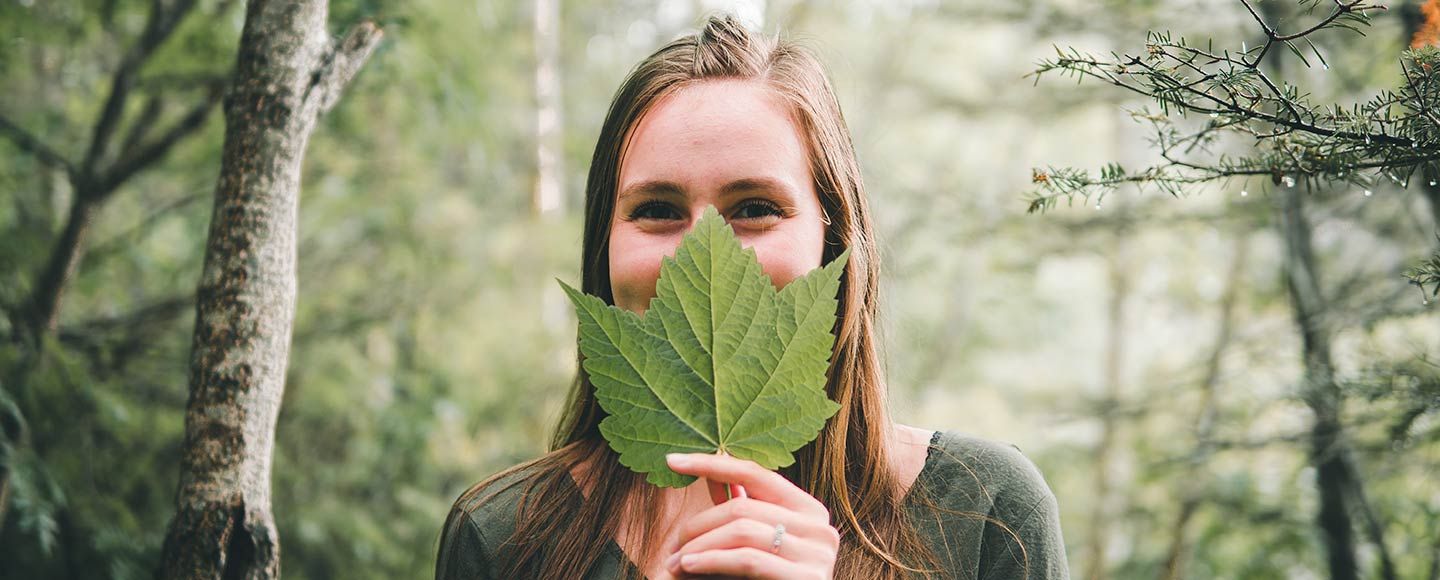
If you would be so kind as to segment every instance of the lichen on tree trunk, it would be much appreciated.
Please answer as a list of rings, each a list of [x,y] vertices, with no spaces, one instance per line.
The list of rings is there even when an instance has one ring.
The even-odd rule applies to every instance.
[[[296,242],[301,160],[318,116],[328,110],[377,44],[382,34],[372,23],[362,23],[336,46],[326,30],[327,5],[324,0],[285,1],[253,0],[248,4],[232,86],[225,100],[226,135],[202,274],[197,291],[197,312],[191,357],[185,437],[176,514],[167,533],[159,575],[163,578],[273,578],[279,575],[279,541],[270,507],[269,486],[275,424],[283,392],[296,295]]]

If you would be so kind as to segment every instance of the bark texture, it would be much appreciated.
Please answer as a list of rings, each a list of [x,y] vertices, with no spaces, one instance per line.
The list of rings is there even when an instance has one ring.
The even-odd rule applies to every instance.
[[[44,333],[53,333],[57,327],[60,305],[64,290],[75,273],[81,257],[85,239],[91,225],[98,201],[95,196],[85,189],[77,191],[64,229],[55,244],[37,283],[31,299],[31,310],[30,333],[36,337]]]
[[[326,31],[326,0],[253,0],[248,4],[232,86],[225,99],[226,134],[203,271],[197,290],[197,314],[191,354],[185,442],[175,516],[166,535],[160,578],[274,578],[279,576],[279,541],[270,507],[269,487],[275,423],[282,397],[295,304],[297,222],[301,161],[318,116],[330,108],[380,40],[380,29],[363,22],[336,46]]]

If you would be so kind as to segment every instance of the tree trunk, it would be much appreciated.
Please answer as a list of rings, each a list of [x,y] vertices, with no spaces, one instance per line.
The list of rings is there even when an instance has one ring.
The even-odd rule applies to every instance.
[[[226,133],[202,276],[197,291],[197,311],[191,358],[185,436],[176,514],[168,530],[158,576],[165,578],[273,578],[279,575],[279,541],[270,509],[270,469],[275,423],[282,397],[295,304],[297,219],[301,161],[318,116],[329,108],[378,43],[381,31],[370,23],[361,23],[337,46],[332,46],[326,29],[327,3],[323,0],[276,1],[253,0],[248,4],[233,84],[225,100]]]
[[[31,317],[29,330],[35,339],[44,334],[53,334],[57,327],[59,311],[63,293],[79,264],[85,238],[92,222],[96,206],[84,189],[75,191],[75,200],[72,204],[65,228],[57,240],[32,294]]]
[[[1304,193],[1292,186],[1279,190],[1282,203],[1281,224],[1285,247],[1284,275],[1295,322],[1302,339],[1303,369],[1301,396],[1315,417],[1310,436],[1310,460],[1315,469],[1320,506],[1317,521],[1327,549],[1331,580],[1357,580],[1358,576],[1354,529],[1346,496],[1348,472],[1348,449],[1343,437],[1341,418],[1342,395],[1334,378],[1334,368],[1331,358],[1331,332],[1325,320],[1326,310],[1311,241],[1311,227],[1304,214]]]
[[[1350,493],[1349,498],[1358,511],[1365,529],[1375,547],[1379,561],[1381,580],[1397,580],[1398,573],[1390,554],[1385,536],[1385,526],[1379,515],[1369,501],[1364,480],[1354,455],[1347,453],[1344,458],[1344,463],[1347,489]]]
[[[117,159],[111,159],[110,151],[114,149],[116,132],[121,125],[138,74],[159,47],[165,43],[196,4],[196,0],[179,0],[171,3],[154,2],[139,41],[127,50],[111,81],[111,88],[96,124],[83,162],[75,163],[12,121],[0,116],[0,132],[21,148],[45,162],[64,169],[73,190],[73,197],[65,228],[55,243],[31,291],[27,304],[30,310],[23,331],[15,334],[31,339],[38,346],[43,344],[43,336],[55,334],[64,293],[77,269],[84,251],[84,241],[97,210],[115,190],[141,170],[163,158],[174,145],[202,127],[215,103],[215,91],[156,139],[141,139],[155,128],[156,115],[142,116],[132,127],[124,146],[125,152]],[[223,3],[218,12],[225,12]]]
[[[533,29],[536,64],[535,70],[537,167],[536,182],[532,200],[532,211],[534,215],[543,217],[560,214],[564,210],[563,185],[563,146],[561,130],[561,108],[559,52],[559,0],[533,0]]]

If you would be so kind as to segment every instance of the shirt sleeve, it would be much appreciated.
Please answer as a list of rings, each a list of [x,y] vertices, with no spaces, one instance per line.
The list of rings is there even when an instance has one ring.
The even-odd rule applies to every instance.
[[[937,493],[937,500],[945,508],[970,515],[948,518],[942,541],[937,543],[938,551],[949,554],[952,577],[976,580],[1068,580],[1069,574],[1056,497],[1038,467],[1013,444],[947,431],[937,435],[929,461],[931,472],[927,485]]]
[[[467,511],[457,506],[452,509],[443,528],[440,547],[438,553],[435,572],[435,580],[493,580],[489,556],[486,553],[483,533]]]
[[[1041,496],[1026,510],[1017,513],[1022,516],[1004,521],[1008,529],[993,525],[986,526],[982,547],[979,579],[988,580],[1068,580],[1069,574],[1056,499],[1048,486],[1034,491]]]

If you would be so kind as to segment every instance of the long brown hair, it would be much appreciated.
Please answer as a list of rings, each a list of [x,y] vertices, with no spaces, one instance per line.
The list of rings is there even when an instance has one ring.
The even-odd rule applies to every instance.
[[[700,32],[670,42],[640,63],[618,89],[599,136],[587,180],[582,265],[582,290],[613,304],[608,267],[608,244],[621,163],[632,129],[661,98],[686,85],[716,79],[738,79],[763,83],[788,103],[808,149],[815,188],[828,221],[822,260],[827,263],[848,247],[851,253],[841,282],[836,346],[828,374],[827,395],[841,406],[814,442],[797,451],[795,463],[780,472],[826,505],[842,538],[835,573],[836,578],[896,578],[919,569],[936,570],[935,556],[917,535],[902,505],[904,484],[891,465],[888,444],[892,429],[884,398],[886,390],[876,342],[879,257],[858,162],[838,101],[819,61],[810,52],[786,40],[754,34],[730,16],[710,17]],[[497,563],[504,577],[580,578],[592,568],[623,521],[636,522],[643,532],[639,565],[649,562],[660,548],[663,530],[651,523],[661,504],[661,491],[620,464],[598,430],[604,415],[584,370],[580,370],[547,455],[500,473],[473,487],[460,500],[474,502],[496,479],[523,470],[529,483],[518,511],[515,532]],[[590,493],[582,501],[570,470],[581,464],[588,466],[580,485]]]

